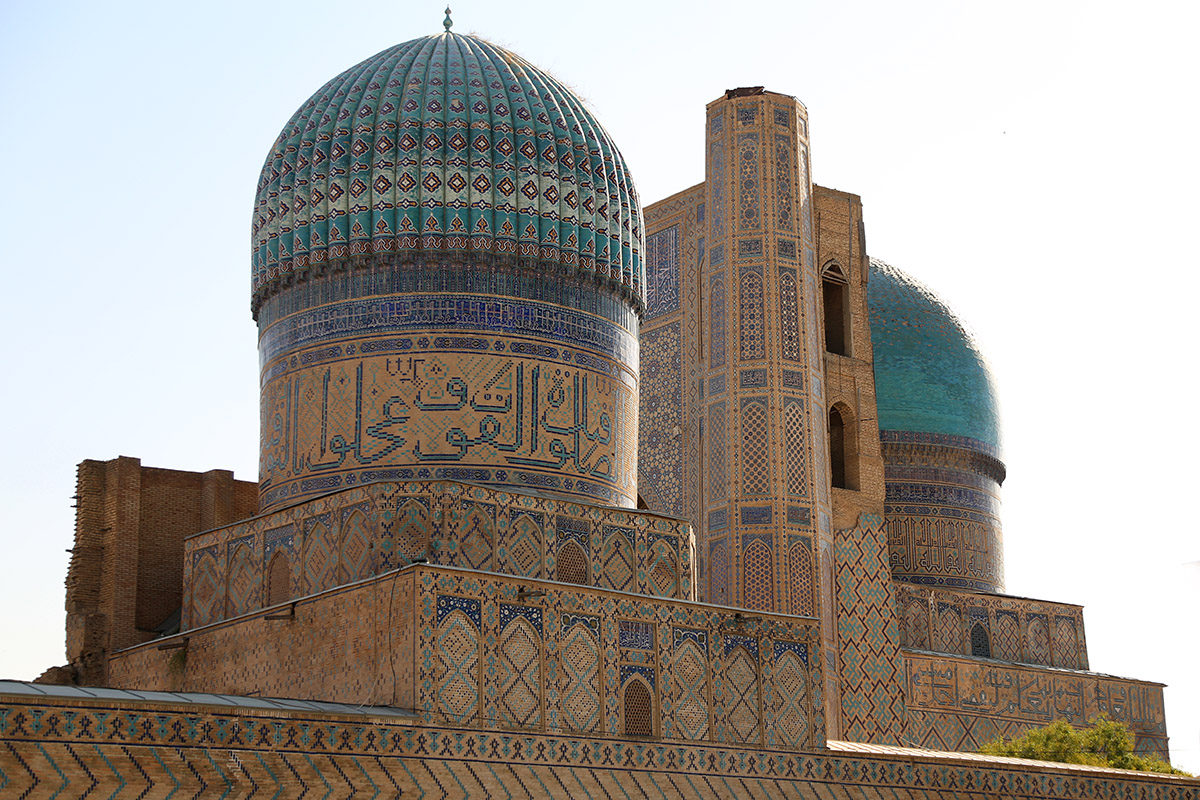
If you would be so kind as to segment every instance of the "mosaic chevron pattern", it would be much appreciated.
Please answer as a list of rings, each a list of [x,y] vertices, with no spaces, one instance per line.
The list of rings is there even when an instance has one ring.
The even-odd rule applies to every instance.
[[[620,797],[681,800],[765,797],[793,798],[870,796],[909,800],[990,800],[996,798],[1091,800],[1098,797],[1146,800],[1200,800],[1200,781],[1022,765],[950,761],[935,756],[854,754],[835,752],[791,753],[749,747],[678,744],[665,748],[655,742],[623,742],[605,738],[444,729],[395,722],[381,718],[261,711],[250,714],[205,708],[152,704],[118,714],[104,701],[36,702],[0,697],[0,793],[14,797],[330,797],[565,797],[602,800]]]

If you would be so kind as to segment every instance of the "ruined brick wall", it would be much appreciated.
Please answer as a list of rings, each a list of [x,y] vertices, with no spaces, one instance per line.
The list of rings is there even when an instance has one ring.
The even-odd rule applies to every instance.
[[[107,653],[153,638],[155,629],[182,606],[183,538],[192,534],[256,514],[256,483],[234,480],[231,471],[217,470],[201,473],[142,467],[139,458],[121,457],[108,461],[84,460],[77,469],[77,505],[75,543],[66,582],[67,654],[77,682],[93,685],[107,684]]]

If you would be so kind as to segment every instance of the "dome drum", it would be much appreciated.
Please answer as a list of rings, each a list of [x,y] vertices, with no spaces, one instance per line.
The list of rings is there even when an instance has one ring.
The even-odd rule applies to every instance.
[[[1004,587],[1003,545],[999,511],[999,488],[1006,475],[1001,457],[997,394],[987,361],[958,318],[937,296],[897,268],[872,259],[868,288],[880,440],[885,472],[885,520],[893,578],[910,583],[999,593]]]

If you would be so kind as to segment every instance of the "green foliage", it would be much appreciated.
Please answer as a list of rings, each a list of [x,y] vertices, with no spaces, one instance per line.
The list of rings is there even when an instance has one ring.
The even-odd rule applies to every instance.
[[[1089,727],[1081,730],[1073,728],[1062,718],[1044,727],[1029,730],[1023,735],[1007,741],[1000,739],[985,744],[980,751],[986,754],[1094,766],[1182,775],[1190,775],[1157,758],[1137,755],[1133,751],[1133,738],[1125,724],[1101,715],[1088,720]]]

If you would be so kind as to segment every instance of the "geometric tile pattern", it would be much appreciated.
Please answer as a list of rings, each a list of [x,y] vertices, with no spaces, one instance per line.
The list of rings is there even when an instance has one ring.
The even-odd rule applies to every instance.
[[[635,559],[631,531],[621,528],[612,528],[606,532],[601,558],[599,585],[622,591],[629,590],[633,584],[635,577]]]
[[[541,577],[544,556],[542,551],[543,529],[541,516],[533,514],[519,514],[510,522],[505,536],[506,545],[499,549],[501,558],[501,572],[528,577]]]
[[[789,135],[777,134],[775,138],[775,201],[778,229],[789,231],[793,230],[794,218],[792,183],[793,168],[791,158],[796,149],[794,140]]]
[[[927,602],[919,598],[914,598],[908,602],[905,608],[903,635],[901,641],[902,646],[923,650],[930,650],[929,631],[929,607]]]
[[[675,548],[662,539],[652,545],[648,561],[650,582],[657,595],[665,597],[676,597],[678,590],[678,569]]]
[[[554,575],[559,548],[569,548],[559,569],[572,569],[578,579],[615,589],[669,597],[694,597],[693,535],[689,524],[632,510],[586,505],[567,500],[444,481],[403,483],[378,482],[329,494],[287,508],[189,538],[185,543],[184,576],[185,629],[227,618],[227,607],[250,611],[263,607],[267,569],[256,553],[287,555],[270,537],[286,530],[288,545],[303,554],[305,569],[295,596],[290,587],[280,596],[288,599],[329,589],[425,558],[431,563],[502,572],[534,578]],[[232,542],[246,542],[249,548],[235,558],[223,556]],[[560,535],[557,520],[569,520],[570,535]],[[240,578],[233,581],[228,567],[238,566]]]
[[[228,558],[228,580],[226,617],[238,616],[258,607],[259,603],[258,593],[262,584],[258,575],[259,565],[253,549],[253,543],[243,541],[230,545],[230,554]]]
[[[1056,617],[1054,624],[1053,663],[1057,666],[1068,668],[1078,668],[1078,642],[1074,620],[1068,617]]]
[[[837,532],[834,544],[836,567],[835,589],[838,638],[838,661],[841,686],[841,736],[847,740],[882,744],[902,743],[906,717],[902,679],[903,665],[899,650],[899,632],[888,562],[887,541],[881,517],[863,513],[855,528]]]
[[[515,614],[501,632],[498,644],[501,682],[498,700],[501,718],[506,725],[538,728],[541,724],[541,713],[542,701],[540,688],[542,683],[541,666],[541,632],[535,628],[528,614]],[[529,609],[537,614],[540,623],[540,609]]]
[[[599,659],[599,617],[587,615],[565,615],[563,619],[563,638],[560,648],[559,672],[561,705],[564,727],[571,730],[586,732],[597,731],[600,720]]]
[[[784,423],[786,454],[786,490],[789,496],[803,498],[808,497],[808,480],[807,457],[804,434],[805,426],[807,421],[803,402],[789,397],[784,403]]]
[[[773,553],[766,539],[756,538],[744,547],[744,594],[743,603],[746,608],[762,611],[774,610],[775,575],[773,568]]]
[[[464,518],[457,522],[461,531],[459,549],[464,567],[486,571],[492,571],[493,567],[492,559],[495,537],[495,506],[491,504],[469,503],[460,508]]]
[[[807,707],[808,695],[806,683],[807,679],[807,670],[798,653],[792,649],[781,650],[776,653],[773,688],[776,706],[774,732],[786,746],[801,748],[807,743],[808,729],[807,718],[809,714]]]
[[[766,403],[762,401],[752,402],[743,399],[741,424],[742,430],[741,458],[743,478],[743,493],[749,495],[767,493],[771,485],[771,470],[767,455],[770,443],[768,429]]]
[[[220,588],[221,580],[215,553],[211,548],[197,553],[191,570],[192,578],[190,585],[191,591],[184,594],[189,600],[188,627],[199,627],[216,621],[222,617],[219,607],[224,605],[223,593]]]
[[[964,634],[962,617],[958,607],[946,604],[940,604],[937,613],[934,632],[934,651],[948,653],[961,653]]]
[[[708,458],[708,473],[706,483],[708,505],[723,502],[727,498],[728,478],[728,464],[729,454],[727,449],[726,426],[726,404],[724,400],[709,405],[708,424],[711,441]]]
[[[731,741],[747,743],[758,741],[760,735],[760,718],[758,673],[755,659],[745,647],[737,646],[726,656],[725,681],[729,697],[727,701],[726,714],[728,729],[732,734]]]
[[[993,651],[996,658],[1011,661],[1021,661],[1023,654],[1018,616],[1015,612],[996,612],[996,634],[993,641]]]
[[[638,452],[638,485],[643,491],[649,489],[653,491],[654,510],[676,516],[684,516],[683,477],[683,439],[681,432],[685,428],[683,394],[684,375],[681,370],[682,336],[682,323],[677,320],[667,322],[652,330],[643,330],[641,346],[641,372],[639,416],[640,436]]]
[[[675,642],[672,665],[669,671],[671,699],[674,710],[672,722],[677,729],[680,738],[691,740],[702,740],[707,738],[709,719],[708,673],[709,659],[706,650],[707,637],[703,632],[677,628],[673,630]]]
[[[737,141],[739,165],[738,183],[739,195],[739,230],[755,230],[761,228],[761,218],[759,212],[760,198],[762,194],[759,161],[759,134],[748,132],[737,134]],[[753,115],[755,108],[738,108],[739,123],[754,122],[753,116],[746,117],[747,113]]]
[[[361,255],[445,250],[541,259],[623,286],[640,298],[643,292],[643,269],[639,252],[641,215],[627,167],[605,132],[570,90],[514,55],[484,40],[452,33],[411,40],[388,49],[334,78],[298,110],[273,145],[260,176],[253,224],[255,305],[293,272],[303,275],[308,266]]]
[[[794,271],[784,268],[780,273],[780,296],[779,300],[782,350],[783,359],[799,362],[803,361],[803,344],[799,327],[800,321],[797,297],[798,291]]]
[[[765,355],[765,331],[763,285],[762,273],[759,269],[742,268],[740,276],[739,299],[740,337],[739,342],[739,357],[742,361],[763,359]]]
[[[435,673],[437,684],[436,694],[440,713],[453,723],[468,723],[474,721],[478,714],[480,703],[480,675],[479,634],[477,623],[471,620],[466,611],[455,609],[445,616],[438,624],[436,657],[438,665]]]
[[[830,751],[794,752],[727,745],[717,749],[702,743],[663,747],[657,742],[623,742],[616,748],[610,739],[500,731],[464,732],[380,717],[263,710],[240,714],[200,707],[152,703],[114,715],[104,700],[43,701],[6,697],[0,704],[0,762],[6,792],[15,797],[72,796],[128,797],[422,797],[441,800],[453,797],[570,797],[582,800],[633,797],[655,800],[713,800],[732,797],[799,798],[887,797],[896,800],[982,800],[989,798],[1092,800],[1097,797],[1148,800],[1199,800],[1200,784],[1178,777],[942,758],[935,754],[878,755]]]
[[[371,557],[371,540],[366,513],[362,510],[357,508],[349,513],[342,525],[339,559],[340,572],[339,583],[348,583],[368,578],[373,572]]]
[[[710,330],[709,367],[713,369],[725,366],[727,345],[726,336],[726,286],[721,274],[712,276],[709,298],[710,322]]]
[[[788,569],[790,600],[790,613],[808,616],[812,616],[814,612],[814,592],[815,584],[813,575],[812,550],[807,540],[801,539],[790,544],[788,559]]]
[[[1040,664],[1049,664],[1051,655],[1050,649],[1049,632],[1044,616],[1038,615],[1030,615],[1027,622],[1026,636],[1028,657],[1029,662]]]
[[[966,653],[965,647],[977,625],[990,639],[991,657],[1001,660],[1073,669],[1088,669],[1083,633],[1082,607],[1075,605],[897,581],[892,585],[897,597],[897,607],[905,611],[905,623],[901,646],[946,653]],[[929,612],[933,610],[933,637],[929,633]]]
[[[678,309],[680,300],[679,239],[679,229],[677,225],[659,231],[646,237],[646,317],[649,319]]]
[[[729,596],[730,586],[730,571],[728,547],[724,540],[711,543],[709,557],[707,561],[709,570],[709,583],[708,602],[720,605],[729,605],[731,601]]]
[[[337,560],[338,550],[336,533],[329,524],[328,515],[306,521],[304,540],[304,563],[302,579],[303,594],[311,594],[332,588],[338,584],[338,567]]]

